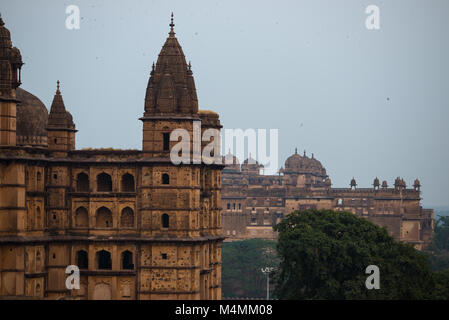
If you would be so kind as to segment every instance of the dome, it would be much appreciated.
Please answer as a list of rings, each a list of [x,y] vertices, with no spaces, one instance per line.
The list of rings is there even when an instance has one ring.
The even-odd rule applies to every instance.
[[[298,154],[296,149],[294,154],[288,158],[285,162],[285,169],[282,171],[285,173],[309,173],[314,174],[318,176],[326,176],[326,171],[323,167],[320,161],[314,158],[313,153],[311,158],[306,156],[305,151],[303,156]]]
[[[47,130],[46,130],[48,118],[48,111],[47,109],[40,99],[23,89],[17,87],[16,92],[16,98],[20,101],[17,105],[17,118],[16,122],[17,142],[18,145],[47,145]]]

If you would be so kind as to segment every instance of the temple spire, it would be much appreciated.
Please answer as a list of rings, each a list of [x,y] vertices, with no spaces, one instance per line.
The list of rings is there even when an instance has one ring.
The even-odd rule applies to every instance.
[[[61,81],[57,80],[57,87],[56,94],[58,94],[59,96],[60,92],[60,82]]]

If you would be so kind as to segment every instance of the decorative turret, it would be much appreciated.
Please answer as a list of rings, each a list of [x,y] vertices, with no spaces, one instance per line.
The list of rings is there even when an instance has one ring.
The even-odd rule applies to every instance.
[[[414,186],[413,184],[415,190],[418,191],[420,191],[420,185],[421,187],[419,179],[415,179],[414,184]]]
[[[387,189],[388,187],[387,181],[384,180],[382,183],[382,189]]]
[[[21,55],[19,49],[12,46],[10,32],[6,27],[0,15],[0,145],[16,146],[16,114],[17,102],[15,89],[19,87],[21,83],[21,68],[23,64]]]
[[[328,176],[325,180],[325,182],[324,182],[327,189],[330,189],[332,184],[331,181],[331,180]]]
[[[64,103],[60,90],[60,83],[58,79],[57,84],[57,88],[50,110],[47,127],[48,135],[48,149],[56,151],[67,151],[75,149],[75,135],[76,131],[72,116],[66,109]]]
[[[379,180],[377,177],[374,179],[373,185],[375,190],[378,190],[380,185]]]
[[[356,189],[357,184],[355,179],[354,176],[351,180],[350,185],[351,189],[354,189],[352,190]]]
[[[13,90],[20,86],[21,82],[21,68],[23,64],[21,55],[19,49],[12,46],[12,43],[10,35],[10,31],[6,27],[0,15],[0,97],[5,99],[10,98],[16,98]]]
[[[395,181],[394,185],[396,190],[406,189],[404,188],[406,188],[406,184],[404,180],[399,177],[398,176],[395,180]]]

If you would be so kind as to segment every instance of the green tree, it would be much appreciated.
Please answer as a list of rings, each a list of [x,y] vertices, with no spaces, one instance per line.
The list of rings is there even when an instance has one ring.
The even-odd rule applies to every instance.
[[[449,216],[439,216],[435,223],[433,236],[430,246],[424,251],[428,256],[432,269],[436,271],[441,271],[449,269]]]
[[[242,297],[261,298],[265,297],[266,291],[266,277],[261,273],[261,268],[269,266],[276,267],[278,263],[276,252],[276,241],[257,239],[251,239],[249,240],[226,242],[222,246],[222,293],[223,297]]]
[[[436,298],[433,294],[437,280],[444,280],[444,274],[437,278],[431,270],[426,256],[408,244],[396,241],[382,228],[351,213],[326,210],[293,211],[274,228],[280,233],[277,247],[281,265],[276,275],[276,295],[281,299],[423,299]],[[377,265],[380,270],[380,289],[367,290],[365,283],[368,276],[365,272],[368,265]],[[439,293],[444,294],[444,284]]]
[[[449,216],[439,216],[439,218],[436,222],[434,228],[434,236],[432,240],[431,248],[437,250],[444,250],[449,251]]]

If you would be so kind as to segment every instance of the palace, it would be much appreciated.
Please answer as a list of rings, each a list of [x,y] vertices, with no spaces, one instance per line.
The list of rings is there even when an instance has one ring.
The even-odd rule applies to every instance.
[[[170,141],[170,131],[179,128],[185,129],[192,136],[193,122],[200,121],[202,130],[221,128],[218,114],[211,111],[199,110],[193,74],[175,35],[172,15],[169,35],[150,74],[144,104],[142,150],[89,149],[77,151],[75,123],[63,100],[59,83],[49,112],[42,102],[32,94],[20,88],[22,60],[20,51],[12,45],[10,34],[0,17],[0,298],[75,299],[221,299],[221,178],[222,165],[189,164],[173,165],[170,160],[170,150],[175,142]],[[67,290],[65,283],[67,276],[64,271],[69,264],[80,268],[80,289]]]
[[[414,245],[417,249],[421,249],[429,243],[433,232],[433,209],[423,209],[420,204],[420,183],[418,179],[414,180],[413,188],[407,188],[404,180],[397,177],[393,187],[388,187],[386,180],[380,184],[379,178],[374,179],[373,188],[358,188],[354,177],[350,183],[350,188],[332,188],[332,183],[321,163],[312,154],[310,158],[305,153],[301,156],[297,151],[285,161],[285,166],[279,170],[279,175],[260,175],[263,166],[250,157],[241,166],[237,158],[229,153],[224,157],[226,163],[230,163],[223,171],[222,193],[223,213],[223,233],[230,240],[236,239],[259,238],[275,239],[276,235],[271,228],[287,214],[295,210],[314,209],[323,209],[344,210],[366,218],[374,223],[385,227],[395,239],[405,241]]]

